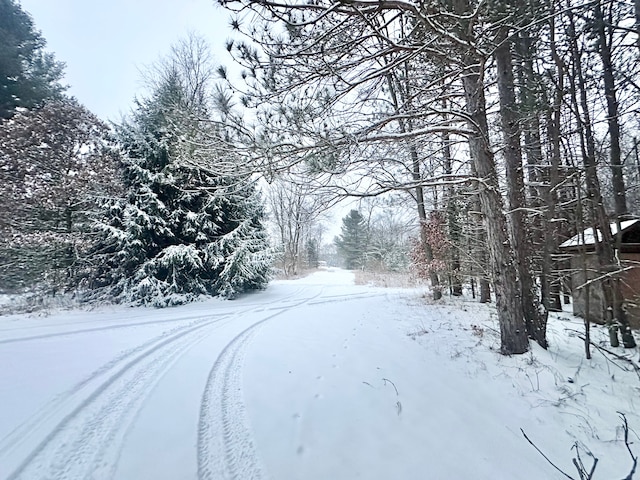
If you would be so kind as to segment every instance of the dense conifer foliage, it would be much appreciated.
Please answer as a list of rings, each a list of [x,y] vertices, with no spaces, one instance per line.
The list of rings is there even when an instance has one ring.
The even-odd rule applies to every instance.
[[[249,173],[237,167],[234,174],[228,166],[236,161],[234,151],[224,140],[224,128],[210,119],[205,96],[188,88],[187,72],[169,68],[155,86],[155,90],[150,97],[139,101],[130,119],[117,128],[117,138],[122,148],[126,197],[105,202],[103,218],[97,224],[103,238],[95,257],[102,259],[88,287],[117,300],[159,306],[173,305],[187,302],[202,294],[219,295],[231,298],[244,291],[264,287],[268,280],[270,257],[263,221],[263,204]]]
[[[14,114],[16,107],[32,108],[41,104],[44,100],[52,98],[59,98],[65,88],[60,82],[63,75],[64,64],[55,60],[54,54],[44,51],[46,43],[45,39],[35,27],[31,16],[23,10],[15,0],[0,0],[0,118],[8,118]]]

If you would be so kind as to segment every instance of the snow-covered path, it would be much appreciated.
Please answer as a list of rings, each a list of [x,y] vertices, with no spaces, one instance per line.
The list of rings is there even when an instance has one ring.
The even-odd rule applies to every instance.
[[[315,479],[523,479],[562,478],[522,439],[521,426],[534,437],[548,439],[556,420],[543,409],[532,415],[532,399],[510,378],[503,381],[479,359],[477,363],[454,361],[455,342],[443,351],[426,347],[407,328],[411,325],[447,325],[446,311],[416,306],[416,292],[354,286],[351,273],[327,269],[303,280],[273,283],[268,289],[231,302],[216,300],[165,310],[115,308],[93,312],[67,312],[43,318],[12,316],[0,319],[0,479]],[[545,445],[566,464],[570,461],[569,443],[565,432]]]

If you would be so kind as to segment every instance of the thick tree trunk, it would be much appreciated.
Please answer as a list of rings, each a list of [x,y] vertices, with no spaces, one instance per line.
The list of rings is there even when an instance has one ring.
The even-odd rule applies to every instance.
[[[519,116],[517,110],[513,71],[513,64],[510,46],[511,42],[506,29],[502,29],[497,38],[498,46],[494,52],[498,71],[498,88],[500,108],[500,116],[505,145],[504,152],[507,180],[507,195],[509,200],[511,241],[514,249],[516,266],[521,293],[523,313],[529,337],[537,341],[543,348],[547,348],[546,333],[546,312],[541,312],[534,279],[531,259],[533,251],[531,243],[531,234],[525,213],[525,193],[522,154],[520,138]]]
[[[496,302],[497,311],[501,334],[501,350],[503,354],[518,354],[528,351],[528,339],[522,311],[522,301],[519,283],[515,273],[516,267],[506,230],[506,223],[493,154],[488,145],[488,130],[483,83],[482,79],[483,67],[482,59],[475,56],[466,56],[464,64],[467,72],[463,78],[463,84],[470,127],[476,132],[469,137],[469,147],[472,160],[479,178],[478,191],[481,207],[487,229],[487,238]]]
[[[618,115],[618,105],[611,53],[611,49],[608,41],[602,9],[599,0],[594,4],[595,26],[599,41],[599,52],[603,68],[604,91],[607,107],[607,118],[610,141],[610,162],[612,173],[612,184],[614,196],[615,213],[619,218],[628,215],[624,178],[622,168],[620,138],[620,127]]]
[[[468,124],[473,133],[468,138],[470,155],[477,177],[478,196],[487,232],[487,242],[496,302],[497,313],[501,335],[501,350],[503,354],[517,354],[527,352],[529,345],[523,313],[520,286],[515,273],[516,265],[508,238],[501,194],[493,153],[490,148],[483,77],[485,60],[480,53],[471,46],[475,43],[469,12],[473,10],[469,0],[454,0],[453,5],[455,14],[462,15],[457,33],[468,46],[463,48],[461,65],[463,72],[462,81],[468,117]]]
[[[490,280],[485,277],[481,277],[479,280],[480,294],[479,303],[491,303],[491,297]],[[482,255],[482,259],[487,265],[486,255]]]
[[[542,265],[542,298],[543,304],[548,311],[558,312],[562,310],[560,294],[560,279],[555,273],[557,268],[553,260],[552,255],[557,253],[559,248],[557,223],[555,219],[557,202],[557,195],[556,191],[559,181],[559,171],[561,159],[560,140],[560,110],[556,111],[554,105],[554,111],[547,119],[547,129],[551,145],[550,164],[547,185],[544,190],[543,195],[546,206],[544,217],[544,247]]]
[[[634,0],[635,23],[636,33],[637,33],[637,37],[636,42],[639,49],[640,47],[640,0]]]
[[[563,99],[565,91],[565,66],[556,49],[555,34],[555,17],[551,16],[550,21],[550,40],[549,44],[555,70],[556,83],[551,107],[547,112],[547,132],[551,148],[548,185],[544,193],[544,199],[547,206],[545,216],[543,268],[547,277],[552,279],[550,283],[548,296],[543,295],[543,301],[548,303],[547,307],[548,311],[562,311],[562,305],[560,291],[564,294],[564,304],[570,305],[571,277],[564,274],[559,276],[556,272],[562,269],[563,264],[568,261],[554,261],[551,256],[558,253],[559,247],[558,237],[560,233],[556,216],[559,199],[557,188],[560,182],[560,172],[562,163],[561,142],[561,130]],[[571,267],[567,266],[566,271]]]
[[[475,250],[473,256],[477,259],[477,263],[480,267],[480,276],[478,277],[479,299],[479,303],[490,303],[491,299],[491,294],[489,276],[489,263],[486,246],[487,242],[486,237],[486,233],[483,220],[477,218],[478,214],[473,215]],[[473,211],[480,213],[482,209],[477,191],[473,196]],[[471,162],[471,176],[474,178],[478,177],[474,162]]]
[[[541,301],[546,311],[561,311],[560,284],[552,257],[558,250],[558,234],[556,224],[554,220],[557,201],[555,190],[558,180],[561,157],[558,143],[557,157],[554,149],[551,155],[550,165],[543,166],[544,159],[542,154],[538,100],[538,86],[533,65],[535,52],[534,43],[526,31],[521,32],[518,43],[521,60],[519,72],[521,80],[520,96],[524,114],[522,120],[528,169],[529,190],[532,206],[540,212],[533,217],[532,232],[532,244],[538,246],[537,251],[543,251],[537,267],[534,261],[534,268],[540,272]],[[547,121],[548,132],[551,127],[548,116]]]

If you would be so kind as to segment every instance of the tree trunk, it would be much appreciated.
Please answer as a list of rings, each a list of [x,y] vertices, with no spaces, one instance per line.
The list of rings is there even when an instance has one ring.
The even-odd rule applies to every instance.
[[[618,116],[618,105],[611,52],[607,37],[602,9],[599,0],[594,4],[595,26],[598,37],[599,54],[602,62],[603,70],[604,91],[607,107],[607,118],[610,141],[610,161],[612,173],[612,184],[614,196],[615,213],[619,217],[625,217],[628,213],[621,157],[620,134],[620,126]]]
[[[417,149],[414,144],[409,144],[409,150],[410,154],[412,178],[416,184],[415,191],[415,198],[417,205],[418,214],[420,229],[420,239],[421,245],[425,253],[426,260],[430,263],[434,260],[432,248],[428,241],[426,229],[427,221],[427,217],[424,198],[424,188],[420,185],[421,177],[421,168]],[[400,104],[399,95],[406,102],[410,93],[405,91],[393,75],[389,74],[386,78],[390,93],[396,110],[399,110]],[[437,272],[430,267],[429,273],[433,294],[433,299],[438,300],[442,298],[442,290]],[[410,121],[401,120],[398,122],[401,133],[405,133],[412,130],[412,125]],[[404,88],[409,88],[405,84]]]
[[[560,164],[559,149],[556,159],[552,152],[550,165],[543,166],[542,144],[540,131],[539,106],[538,108],[539,89],[533,65],[535,50],[534,43],[527,32],[523,31],[519,35],[518,44],[521,61],[519,70],[521,82],[520,95],[523,113],[522,122],[524,133],[524,140],[528,169],[529,188],[532,207],[540,212],[533,216],[531,227],[532,235],[532,245],[537,246],[534,250],[543,251],[538,266],[532,259],[534,270],[540,271],[540,286],[542,303],[546,311],[561,311],[560,290],[560,283],[555,272],[552,254],[557,253],[558,245],[556,222],[553,221],[557,202],[555,190],[558,179],[558,169]]]
[[[470,154],[479,178],[478,187],[480,203],[487,231],[487,239],[496,301],[496,305],[501,334],[501,350],[503,354],[518,354],[528,351],[528,339],[522,311],[522,302],[520,286],[515,274],[515,260],[513,256],[506,231],[506,223],[493,154],[488,144],[488,128],[482,75],[484,66],[482,59],[474,55],[467,55],[464,62],[466,73],[463,80],[467,111],[469,116],[469,127],[476,132],[469,137]]]
[[[543,232],[544,244],[542,263],[542,301],[547,311],[557,312],[562,311],[560,292],[561,279],[555,274],[557,267],[551,256],[557,253],[559,248],[557,223],[555,219],[557,202],[557,195],[556,190],[559,183],[559,170],[561,161],[560,138],[560,110],[555,109],[555,105],[560,105],[556,103],[553,107],[555,111],[549,113],[547,120],[547,130],[551,144],[550,163],[547,184],[544,189],[543,196],[546,207],[544,214],[544,228]],[[558,92],[556,98],[563,93]]]
[[[477,262],[480,267],[480,276],[478,277],[479,297],[479,303],[491,303],[489,274],[487,271],[489,268],[489,261],[487,257],[487,253],[486,244],[487,244],[485,228],[483,224],[485,220],[477,218],[482,209],[478,193],[473,193],[473,210],[478,213],[473,216],[473,223],[475,228],[474,233],[474,239],[476,244],[475,248],[474,257],[477,258]],[[471,176],[474,178],[478,177],[474,162],[472,162],[470,167],[471,171]]]
[[[455,196],[455,189],[450,184],[447,188],[447,221],[450,241],[452,246],[450,250],[451,292],[452,296],[461,296],[463,292],[462,285],[460,278],[460,257],[459,253],[460,243],[460,226],[458,220],[458,214]],[[443,135],[443,157],[445,174],[452,175],[452,158],[449,133],[445,132]]]
[[[634,0],[635,23],[636,33],[637,33],[637,37],[636,42],[639,49],[640,47],[640,0]]]
[[[489,279],[485,277],[481,277],[479,280],[480,294],[479,303],[491,303],[491,292]],[[486,256],[483,255],[483,259],[486,263]]]
[[[422,247],[424,250],[427,261],[431,264],[434,259],[433,252],[428,240],[426,231],[427,221],[427,217],[424,202],[424,194],[422,186],[418,185],[415,189],[420,225],[420,236]],[[429,272],[433,293],[433,299],[438,300],[442,298],[442,291],[438,275],[433,268],[429,267]],[[415,154],[414,168],[414,173],[416,166],[419,168],[417,153],[413,147],[411,149],[411,153],[412,159]],[[419,169],[418,171],[418,180],[419,178]]]
[[[531,243],[531,234],[525,213],[525,193],[519,121],[516,102],[511,45],[507,29],[502,29],[497,38],[498,45],[495,51],[495,56],[498,72],[497,78],[500,108],[500,116],[505,145],[504,152],[507,180],[507,195],[509,200],[511,241],[515,255],[515,261],[521,293],[523,313],[528,335],[543,347],[547,349],[546,332],[546,311],[542,314],[537,295],[531,260],[533,249]]]

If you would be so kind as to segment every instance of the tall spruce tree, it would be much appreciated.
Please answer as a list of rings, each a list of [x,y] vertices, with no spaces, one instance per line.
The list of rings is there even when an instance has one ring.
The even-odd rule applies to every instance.
[[[0,118],[10,118],[15,111],[16,107],[32,108],[39,105],[46,99],[59,98],[65,88],[60,82],[63,76],[64,64],[55,60],[54,54],[44,51],[46,42],[40,32],[36,30],[31,16],[22,9],[19,3],[14,0],[0,0]]]
[[[231,298],[246,290],[262,288],[267,284],[271,261],[265,230],[262,225],[263,207],[259,194],[251,182],[249,173],[232,175],[220,166],[235,162],[233,150],[223,141],[224,131],[210,120],[203,83],[201,92],[193,91],[189,76],[195,62],[184,68],[176,62],[164,64],[163,76],[156,85],[152,96],[139,102],[130,120],[118,127],[117,136],[122,147],[125,165],[126,198],[109,202],[105,207],[105,215],[97,225],[103,236],[101,248],[102,261],[93,278],[92,286],[120,301],[159,306],[175,305],[191,301],[201,294],[218,295]]]
[[[364,217],[356,210],[351,210],[348,215],[342,219],[343,224],[341,230],[341,235],[334,240],[339,253],[343,258],[346,269],[356,269],[365,267],[368,241],[368,229]]]

